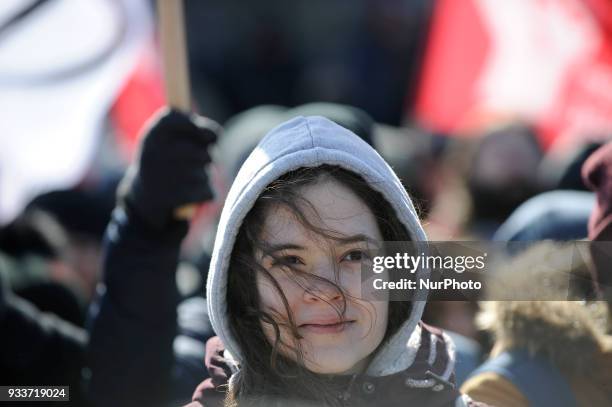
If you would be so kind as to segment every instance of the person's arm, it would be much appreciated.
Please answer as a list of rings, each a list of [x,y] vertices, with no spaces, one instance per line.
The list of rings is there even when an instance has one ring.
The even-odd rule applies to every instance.
[[[216,138],[216,124],[172,111],[163,114],[153,123],[144,139],[138,166],[124,180],[125,197],[122,204],[116,208],[106,234],[103,283],[99,288],[99,297],[91,311],[89,362],[92,375],[89,394],[94,404],[102,406],[163,405],[168,393],[169,379],[173,361],[173,342],[176,332],[176,308],[179,297],[175,282],[175,273],[178,262],[181,242],[188,230],[188,221],[175,219],[174,210],[185,204],[210,200],[212,195],[204,167],[211,160],[206,149]]]
[[[174,273],[178,259],[180,243],[187,229],[185,224],[177,224],[165,230],[157,236],[144,233],[136,217],[118,207],[114,213],[107,238],[104,265],[104,282],[98,287],[99,299],[92,310],[91,337],[89,348],[89,364],[92,374],[89,393],[93,402],[98,406],[146,405],[150,402],[164,400],[173,358],[172,342],[176,333],[176,307],[178,299]]]

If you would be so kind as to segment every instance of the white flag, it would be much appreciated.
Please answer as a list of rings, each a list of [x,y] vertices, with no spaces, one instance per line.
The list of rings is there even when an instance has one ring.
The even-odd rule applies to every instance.
[[[0,225],[10,222],[34,196],[46,191],[71,187],[81,180],[88,168],[96,148],[104,120],[124,81],[134,66],[140,50],[151,37],[153,28],[151,12],[145,0],[62,0],[44,1],[27,13],[32,0],[1,0],[0,5]]]

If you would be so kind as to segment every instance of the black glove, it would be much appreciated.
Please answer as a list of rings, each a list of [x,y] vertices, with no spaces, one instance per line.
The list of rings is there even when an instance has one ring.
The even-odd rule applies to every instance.
[[[200,203],[211,200],[214,196],[204,167],[211,162],[208,148],[216,139],[221,128],[216,122],[193,114],[188,116],[175,110],[164,109],[157,114],[142,140],[137,166],[130,169],[124,180],[120,190],[124,192],[124,200],[129,209],[133,212],[149,226],[157,230],[161,230],[177,219],[173,216],[176,209],[187,204]]]

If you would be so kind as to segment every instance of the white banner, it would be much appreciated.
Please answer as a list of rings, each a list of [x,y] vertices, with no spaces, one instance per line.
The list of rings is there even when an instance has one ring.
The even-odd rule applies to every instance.
[[[139,52],[145,41],[150,40],[153,28],[151,12],[146,0],[56,0],[44,2],[22,18],[14,18],[34,2],[28,0],[3,0],[0,4],[0,225],[10,222],[34,196],[49,190],[71,187],[80,181],[89,167],[109,108],[139,56]]]

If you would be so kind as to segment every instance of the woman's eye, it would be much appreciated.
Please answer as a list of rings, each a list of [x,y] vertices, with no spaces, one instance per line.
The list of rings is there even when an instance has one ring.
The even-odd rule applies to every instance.
[[[362,261],[368,257],[366,253],[360,250],[353,250],[345,255],[342,260],[350,261],[353,262]]]
[[[296,265],[303,264],[299,257],[295,256],[288,256],[286,257],[285,257],[284,261],[289,264]]]
[[[293,266],[300,265],[304,264],[298,256],[284,256],[274,260],[272,264],[274,266],[281,265],[279,266],[285,265],[289,265]]]

